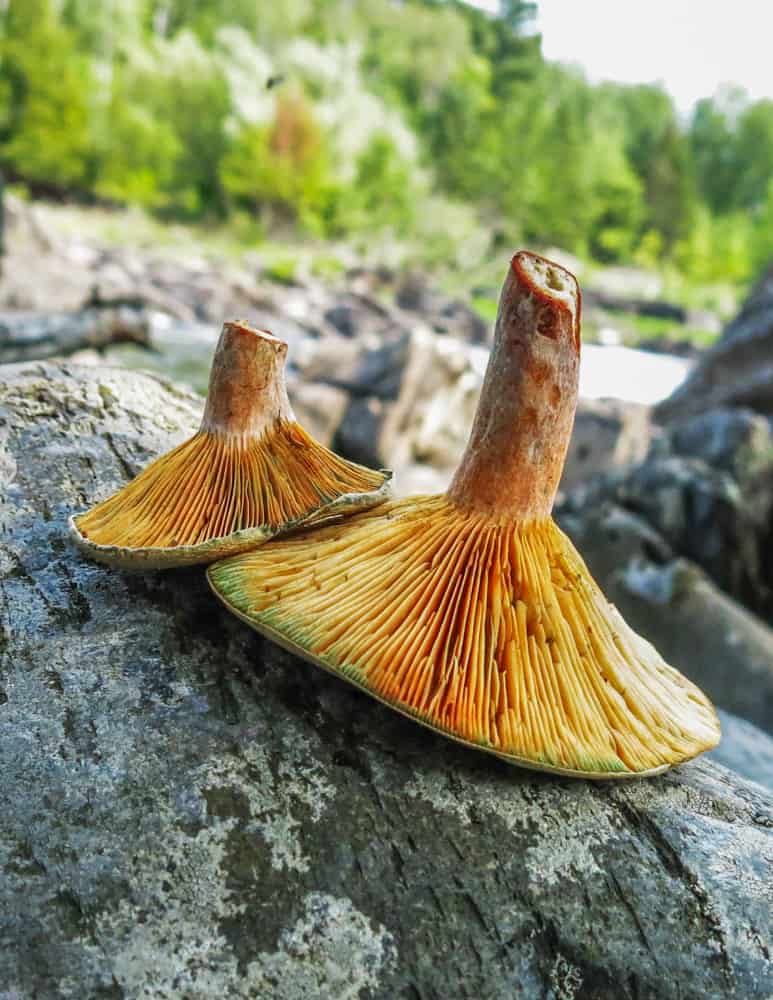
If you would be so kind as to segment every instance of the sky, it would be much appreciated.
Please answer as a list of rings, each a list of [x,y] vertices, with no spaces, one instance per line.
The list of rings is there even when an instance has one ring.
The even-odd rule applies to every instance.
[[[624,82],[663,82],[682,113],[688,114],[697,99],[714,94],[720,85],[730,82],[743,86],[753,99],[773,96],[773,2],[769,0],[538,0],[539,11],[537,28],[543,35],[543,51],[547,59],[580,64],[592,81],[609,80]],[[492,0],[478,0],[481,6],[488,6]]]

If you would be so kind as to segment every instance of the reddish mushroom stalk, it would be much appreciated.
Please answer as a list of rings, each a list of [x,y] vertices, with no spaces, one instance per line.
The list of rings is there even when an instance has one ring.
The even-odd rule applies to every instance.
[[[206,405],[200,428],[201,432],[231,436],[259,437],[278,420],[291,421],[295,419],[287,394],[284,376],[287,345],[267,331],[252,329],[241,322],[225,322],[213,358]]]
[[[403,498],[352,518],[346,524],[305,532],[209,568],[210,585],[229,608],[262,633],[444,735],[526,766],[577,776],[619,778],[653,774],[717,745],[720,724],[704,693],[670,666],[608,604],[574,547],[550,517],[572,427],[578,393],[580,296],[575,279],[560,266],[525,252],[514,256],[502,292],[494,344],[471,436],[457,473],[446,495]]]
[[[383,502],[389,491],[390,473],[373,471],[346,461],[312,439],[296,421],[285,388],[286,344],[268,332],[251,328],[244,322],[226,322],[215,350],[206,405],[198,433],[154,462],[117,493],[82,514],[71,518],[71,536],[83,551],[99,561],[125,568],[161,568],[211,561],[236,552],[245,551],[299,525],[348,514]]]
[[[577,404],[580,346],[580,293],[575,279],[567,270],[534,255],[519,253],[514,256],[501,294],[493,346],[474,423],[464,455],[447,495],[460,509],[525,521],[549,517],[563,468]]]

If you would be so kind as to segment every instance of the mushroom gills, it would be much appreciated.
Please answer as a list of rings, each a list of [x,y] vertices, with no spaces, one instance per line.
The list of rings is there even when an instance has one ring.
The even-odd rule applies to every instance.
[[[209,568],[209,583],[228,607],[253,627],[437,731],[521,765],[573,775],[618,778],[653,774],[715,746],[720,730],[711,705],[697,687],[664,662],[654,648],[631,629],[599,590],[572,544],[550,518],[523,524],[460,510],[448,497],[438,496],[395,501],[338,525],[299,534]]]
[[[295,420],[286,391],[284,364],[288,345],[266,331],[256,330],[241,322],[225,323],[215,351],[206,406],[198,433],[150,465],[124,488],[89,511],[70,518],[70,533],[78,547],[95,560],[125,569],[145,570],[208,562],[250,549],[287,530],[362,510],[382,502],[389,496],[391,472],[376,471],[348,462],[314,440]]]
[[[221,437],[201,432],[152,464],[119,493],[79,517],[76,522],[85,537],[98,544],[111,544],[126,547],[159,547],[195,545],[261,524],[270,536],[289,523],[295,523],[344,494],[376,490],[383,484],[384,474],[346,462],[313,440],[297,423],[280,423],[258,440]]]

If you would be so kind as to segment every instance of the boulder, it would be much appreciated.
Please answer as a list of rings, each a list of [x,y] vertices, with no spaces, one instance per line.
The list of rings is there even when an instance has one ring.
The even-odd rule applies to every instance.
[[[722,729],[722,740],[719,746],[706,756],[740,774],[745,778],[759,783],[773,792],[773,739],[751,723],[727,712],[719,710]]]
[[[304,381],[296,377],[291,373],[288,379],[288,392],[292,402],[292,407],[297,419],[314,438],[327,447],[331,446],[334,435],[342,420],[348,404],[348,396],[341,390],[325,384]]]
[[[0,387],[0,598],[0,987],[7,997],[64,998],[374,998],[573,998],[577,1000],[738,1000],[773,993],[773,799],[760,787],[704,759],[655,779],[622,784],[561,780],[513,768],[442,739],[265,641],[223,610],[209,593],[200,569],[130,577],[82,560],[65,540],[66,515],[117,488],[149,458],[176,443],[197,425],[202,403],[153,376],[48,363],[5,368]]]
[[[426,274],[420,271],[406,272],[401,278],[395,290],[395,301],[398,307],[408,312],[420,314],[422,321],[428,324],[435,333],[451,336],[464,342],[476,344],[484,344],[490,341],[491,326],[476,311],[463,301],[445,296],[437,289],[432,287]]]
[[[443,477],[455,467],[464,448],[479,394],[488,352],[433,333],[420,324],[397,340],[366,349],[347,377],[327,380],[350,391],[350,402],[334,440],[334,446],[345,457],[371,465],[393,467],[399,476],[401,469],[417,463],[429,465]]]
[[[591,520],[604,502],[623,508],[647,522],[674,552],[700,565],[723,590],[768,621],[773,620],[773,567],[769,558],[773,519],[773,438],[768,420],[746,410],[715,411],[675,424],[655,438],[644,462],[626,469],[612,470],[584,484],[567,497],[562,510],[578,519],[586,512]]]
[[[572,436],[561,481],[561,491],[567,491],[607,470],[626,467],[642,461],[648,452],[652,437],[649,406],[612,399],[579,399]]]
[[[327,338],[312,345],[299,364],[305,379],[319,380],[349,392],[350,400],[334,438],[334,448],[350,460],[396,469],[398,489],[404,493],[404,484],[432,479],[442,490],[448,484],[466,446],[488,361],[488,349],[436,334],[419,323],[400,337],[369,347],[368,342]],[[649,407],[617,400],[580,400],[561,485],[565,492],[605,471],[627,467],[645,458],[652,439]]]
[[[773,266],[753,289],[737,316],[729,323],[719,340],[705,353],[684,382],[665,400],[656,407],[655,415],[660,422],[665,423],[722,407],[747,407],[768,416],[773,415]]]
[[[128,302],[96,303],[77,311],[66,313],[0,313],[0,363],[16,362],[67,356],[83,349],[102,349],[117,343],[131,343],[147,349],[151,347],[149,317],[144,307]]]
[[[702,687],[715,703],[773,734],[773,629],[721,591],[697,565],[677,556],[671,546],[645,520],[613,504],[606,503],[573,513],[561,509],[557,518],[576,545],[608,599],[618,607],[624,618],[659,650],[666,660]]]

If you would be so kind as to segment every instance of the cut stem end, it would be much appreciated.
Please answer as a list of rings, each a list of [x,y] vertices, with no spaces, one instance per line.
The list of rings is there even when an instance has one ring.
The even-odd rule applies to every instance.
[[[284,369],[287,350],[287,344],[267,331],[254,329],[241,320],[224,324],[214,355],[205,410],[200,430],[206,433],[227,436],[259,437],[279,420],[292,421],[294,417],[286,390]]]
[[[501,293],[493,346],[469,442],[447,496],[460,509],[523,521],[549,517],[569,444],[577,401],[580,346],[580,293],[575,277],[563,267],[537,255],[521,251],[514,256]]]

